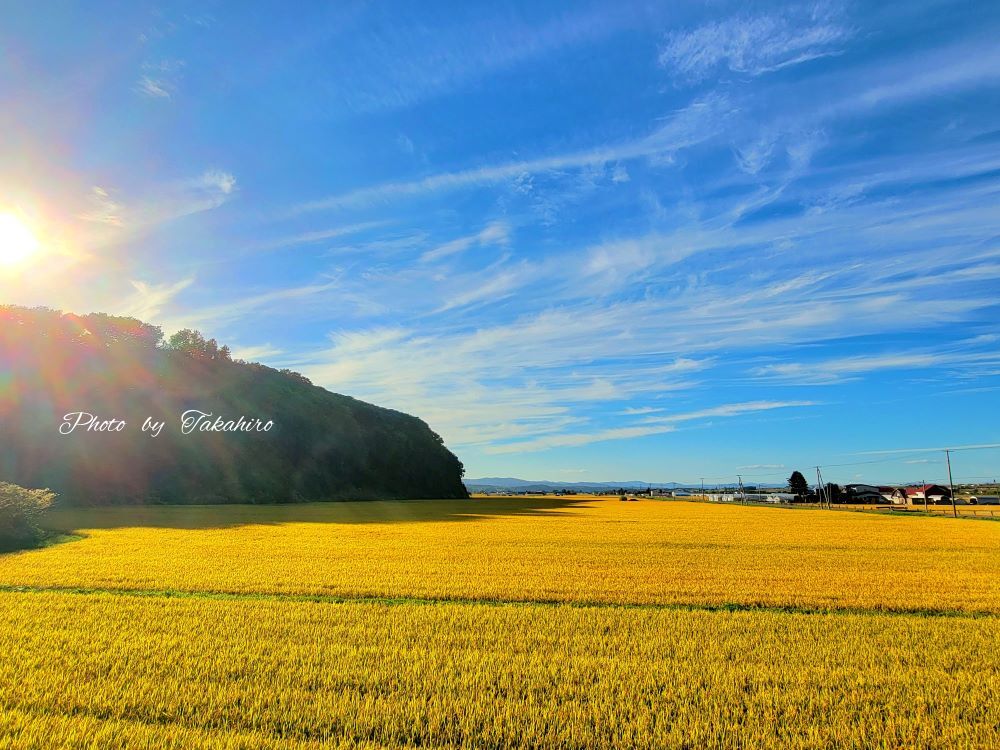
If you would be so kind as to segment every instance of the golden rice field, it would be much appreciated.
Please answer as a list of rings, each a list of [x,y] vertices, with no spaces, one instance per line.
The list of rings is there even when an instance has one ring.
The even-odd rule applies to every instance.
[[[378,746],[573,747],[721,747],[740,737],[747,746],[825,747],[829,745],[942,746],[1000,743],[1000,655],[1000,625],[997,621],[889,615],[815,615],[766,612],[714,612],[637,608],[288,602],[36,593],[0,594],[0,648],[19,657],[0,662],[0,691],[7,714],[0,714],[0,732],[23,732],[23,737],[72,736],[76,716],[88,731],[103,731],[109,740],[162,735],[181,747],[195,741],[221,747],[250,741],[265,747],[310,747],[329,740]]]
[[[331,747],[650,748],[1000,747],[1000,523],[668,502],[546,498],[453,502],[123,509],[61,512],[55,523],[85,538],[46,549],[0,557],[0,748],[326,748]]]
[[[228,506],[125,508],[65,512],[56,520],[63,528],[79,530],[86,539],[28,554],[0,557],[0,586],[17,586],[294,594],[339,597],[414,598],[650,604],[730,604],[825,608],[1000,612],[1000,523],[920,517],[893,518],[866,514],[659,501],[627,503],[604,499],[550,498],[398,503],[336,503],[295,506]]]

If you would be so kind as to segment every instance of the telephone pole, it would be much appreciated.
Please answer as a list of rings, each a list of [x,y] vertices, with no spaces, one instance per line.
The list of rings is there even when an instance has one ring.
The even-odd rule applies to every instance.
[[[953,513],[953,517],[957,517],[957,509],[950,460],[950,449],[945,449],[946,460],[948,472],[950,496]]]

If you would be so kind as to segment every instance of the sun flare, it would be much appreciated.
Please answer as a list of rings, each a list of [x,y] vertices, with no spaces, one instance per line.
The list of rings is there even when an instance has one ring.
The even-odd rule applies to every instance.
[[[29,226],[17,216],[11,213],[0,213],[0,266],[14,266],[26,260],[38,252],[39,248],[39,241]]]

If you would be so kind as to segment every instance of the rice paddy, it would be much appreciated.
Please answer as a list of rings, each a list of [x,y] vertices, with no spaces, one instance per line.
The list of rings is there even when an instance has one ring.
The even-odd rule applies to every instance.
[[[53,522],[83,539],[0,559],[0,747],[158,747],[189,748],[446,747],[980,747],[1000,745],[1000,523],[650,501],[551,498],[453,502],[133,508],[62,511]]]

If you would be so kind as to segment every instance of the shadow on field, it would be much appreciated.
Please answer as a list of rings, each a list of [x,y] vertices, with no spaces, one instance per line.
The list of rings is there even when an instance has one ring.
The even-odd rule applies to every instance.
[[[250,525],[275,525],[293,523],[384,524],[479,520],[496,517],[564,515],[584,503],[593,502],[592,498],[544,496],[540,497],[455,500],[350,501],[292,504],[246,505],[231,504],[187,506],[124,506],[55,509],[47,515],[45,525],[53,531],[64,532],[77,530],[134,527],[184,529],[222,529]]]

